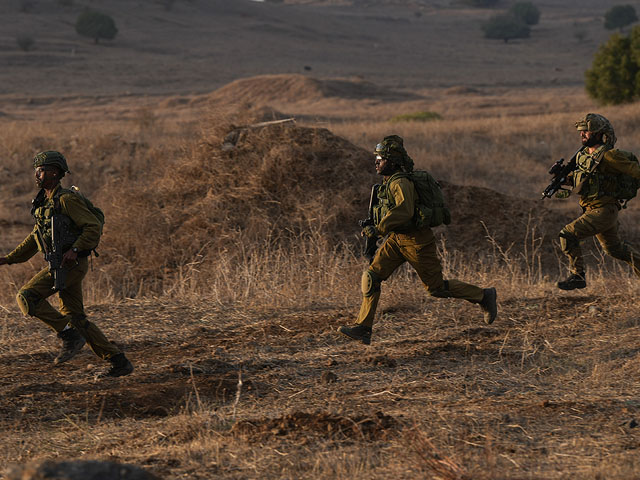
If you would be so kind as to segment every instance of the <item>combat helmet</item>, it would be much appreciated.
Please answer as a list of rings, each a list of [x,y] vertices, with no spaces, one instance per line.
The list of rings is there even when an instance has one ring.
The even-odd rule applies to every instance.
[[[58,167],[62,171],[63,175],[66,173],[70,173],[65,157],[61,153],[57,151],[44,151],[35,155],[33,162],[33,169],[43,166],[53,166]]]
[[[607,118],[599,114],[591,113],[587,113],[584,118],[575,123],[575,126],[578,131],[588,131],[594,133],[603,133],[603,144],[613,147],[615,145],[616,139],[613,127]]]
[[[375,146],[374,154],[392,162],[401,167],[405,171],[409,172],[413,170],[413,161],[407,153],[403,145],[403,139],[397,135],[391,135],[384,137],[382,141]]]

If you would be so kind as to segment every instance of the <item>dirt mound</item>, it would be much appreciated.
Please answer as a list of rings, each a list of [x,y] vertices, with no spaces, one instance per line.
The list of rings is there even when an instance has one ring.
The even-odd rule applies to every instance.
[[[301,412],[295,412],[279,418],[241,421],[233,426],[232,433],[245,438],[250,442],[263,440],[274,437],[297,437],[310,434],[318,434],[336,439],[369,440],[367,441],[386,439],[393,435],[399,427],[399,423],[391,416],[386,415],[381,412],[377,412],[372,416],[365,416],[345,417],[333,415],[326,412],[313,413]]]
[[[448,249],[462,251],[465,255],[477,258],[499,256],[504,260],[508,257],[515,260],[529,261],[538,254],[545,265],[557,265],[553,244],[557,240],[559,231],[570,219],[564,215],[546,208],[542,202],[511,197],[486,188],[455,185],[441,181],[444,194],[452,213],[452,223],[444,229],[446,233],[446,244]]]
[[[330,79],[322,80],[295,74],[280,74],[276,75],[266,75],[240,79],[230,83],[215,91],[209,97],[210,101],[216,105],[243,104],[262,105],[275,102],[288,103],[294,103],[306,101],[317,101],[325,98],[358,99],[374,98],[389,101],[409,100],[420,97],[414,95],[380,87],[370,82],[360,79]]]

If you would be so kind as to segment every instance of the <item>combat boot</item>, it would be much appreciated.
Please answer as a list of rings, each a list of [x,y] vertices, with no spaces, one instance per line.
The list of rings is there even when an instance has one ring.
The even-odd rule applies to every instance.
[[[343,326],[339,327],[338,331],[343,334],[355,340],[360,340],[363,344],[368,345],[371,343],[372,328],[364,325],[356,325],[351,327],[347,326]]]
[[[586,287],[585,273],[579,274],[573,274],[569,276],[566,280],[558,282],[557,285],[558,288],[564,290],[582,289]]]
[[[497,316],[497,293],[496,288],[492,287],[490,288],[483,289],[483,299],[479,303],[484,313],[484,322],[489,325],[493,323]]]
[[[109,370],[97,375],[97,378],[101,379],[109,377],[118,377],[128,375],[132,373],[134,369],[132,364],[123,353],[119,353],[114,355],[109,359],[111,366]]]
[[[58,356],[54,360],[54,365],[59,365],[71,359],[82,349],[86,342],[86,339],[74,328],[69,328],[58,333],[58,337],[62,339],[63,343],[61,351]]]

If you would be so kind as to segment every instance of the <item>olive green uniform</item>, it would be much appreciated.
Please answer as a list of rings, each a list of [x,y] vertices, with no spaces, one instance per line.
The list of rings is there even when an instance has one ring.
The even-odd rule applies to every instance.
[[[91,250],[97,246],[101,233],[101,224],[94,214],[90,211],[82,197],[67,190],[63,190],[59,197],[60,212],[71,219],[74,232],[78,237],[71,246],[78,248],[79,256],[75,265],[69,267],[64,290],[59,291],[60,311],[53,308],[46,299],[55,293],[53,289],[54,279],[47,267],[43,269],[21,288],[17,295],[17,301],[23,313],[33,316],[41,320],[55,331],[60,333],[68,323],[80,332],[97,356],[107,360],[121,351],[109,341],[95,324],[87,320],[83,305],[82,282],[88,270],[88,256]],[[33,211],[36,223],[33,231],[6,258],[9,264],[26,262],[39,251],[44,253],[45,249],[38,237],[38,227],[47,249],[51,248],[51,218],[54,212],[54,198],[61,187],[59,185],[45,201]]]
[[[572,176],[574,190],[580,195],[580,204],[584,213],[574,221],[564,227],[560,233],[560,242],[563,253],[568,257],[572,274],[583,275],[585,267],[580,242],[588,237],[595,236],[606,253],[631,265],[636,275],[640,277],[640,254],[631,246],[621,240],[618,234],[618,213],[621,208],[620,201],[616,199],[613,193],[616,189],[616,179],[621,173],[640,179],[640,166],[633,159],[633,154],[603,145],[590,155],[585,147],[576,157],[576,168]]]
[[[435,236],[430,228],[417,229],[413,223],[417,194],[413,182],[404,176],[392,176],[386,179],[378,194],[379,205],[374,211],[375,226],[380,235],[387,236],[362,278],[363,300],[356,323],[369,327],[373,325],[376,309],[381,295],[380,284],[390,276],[403,262],[408,262],[416,271],[430,296],[444,298],[450,297],[463,299],[479,304],[483,298],[482,288],[453,279],[447,280],[443,278],[441,264],[438,257]]]

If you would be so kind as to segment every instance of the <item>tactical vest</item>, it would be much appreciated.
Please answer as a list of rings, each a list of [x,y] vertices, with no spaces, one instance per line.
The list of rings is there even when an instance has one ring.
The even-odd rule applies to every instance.
[[[398,172],[394,174],[379,188],[377,197],[378,201],[374,209],[374,221],[376,226],[391,209],[395,207],[395,201],[389,187],[392,181],[401,178],[408,178],[414,185],[417,196],[413,218],[404,229],[409,230],[415,228],[435,227],[443,224],[448,225],[451,221],[450,211],[446,205],[442,191],[437,181],[427,171],[413,171],[411,172]]]
[[[59,187],[51,198],[48,199],[43,189],[39,191],[36,197],[32,202],[32,206],[31,213],[34,218],[38,235],[36,235],[39,251],[44,252],[51,250],[52,243],[51,220],[54,214],[58,214],[63,215],[61,211],[60,198],[62,195],[69,194],[78,196],[83,199],[87,207],[96,217],[100,223],[102,232],[102,227],[104,224],[104,214],[100,208],[94,206],[90,200],[80,193],[74,186],[72,190]],[[64,215],[67,218],[64,241],[61,247],[64,251],[71,247],[75,242],[82,232],[68,216]],[[88,250],[79,252],[79,256],[87,256],[92,252]],[[41,239],[44,244],[41,244]]]
[[[605,196],[612,197],[620,201],[627,201],[636,196],[638,188],[640,187],[640,180],[623,173],[605,173],[601,172],[598,166],[610,150],[616,154],[620,154],[624,155],[629,159],[638,163],[637,157],[632,153],[619,150],[614,151],[606,147],[592,155],[582,152],[577,155],[576,162],[576,169],[574,173],[574,185],[578,194],[586,201],[593,201]]]

